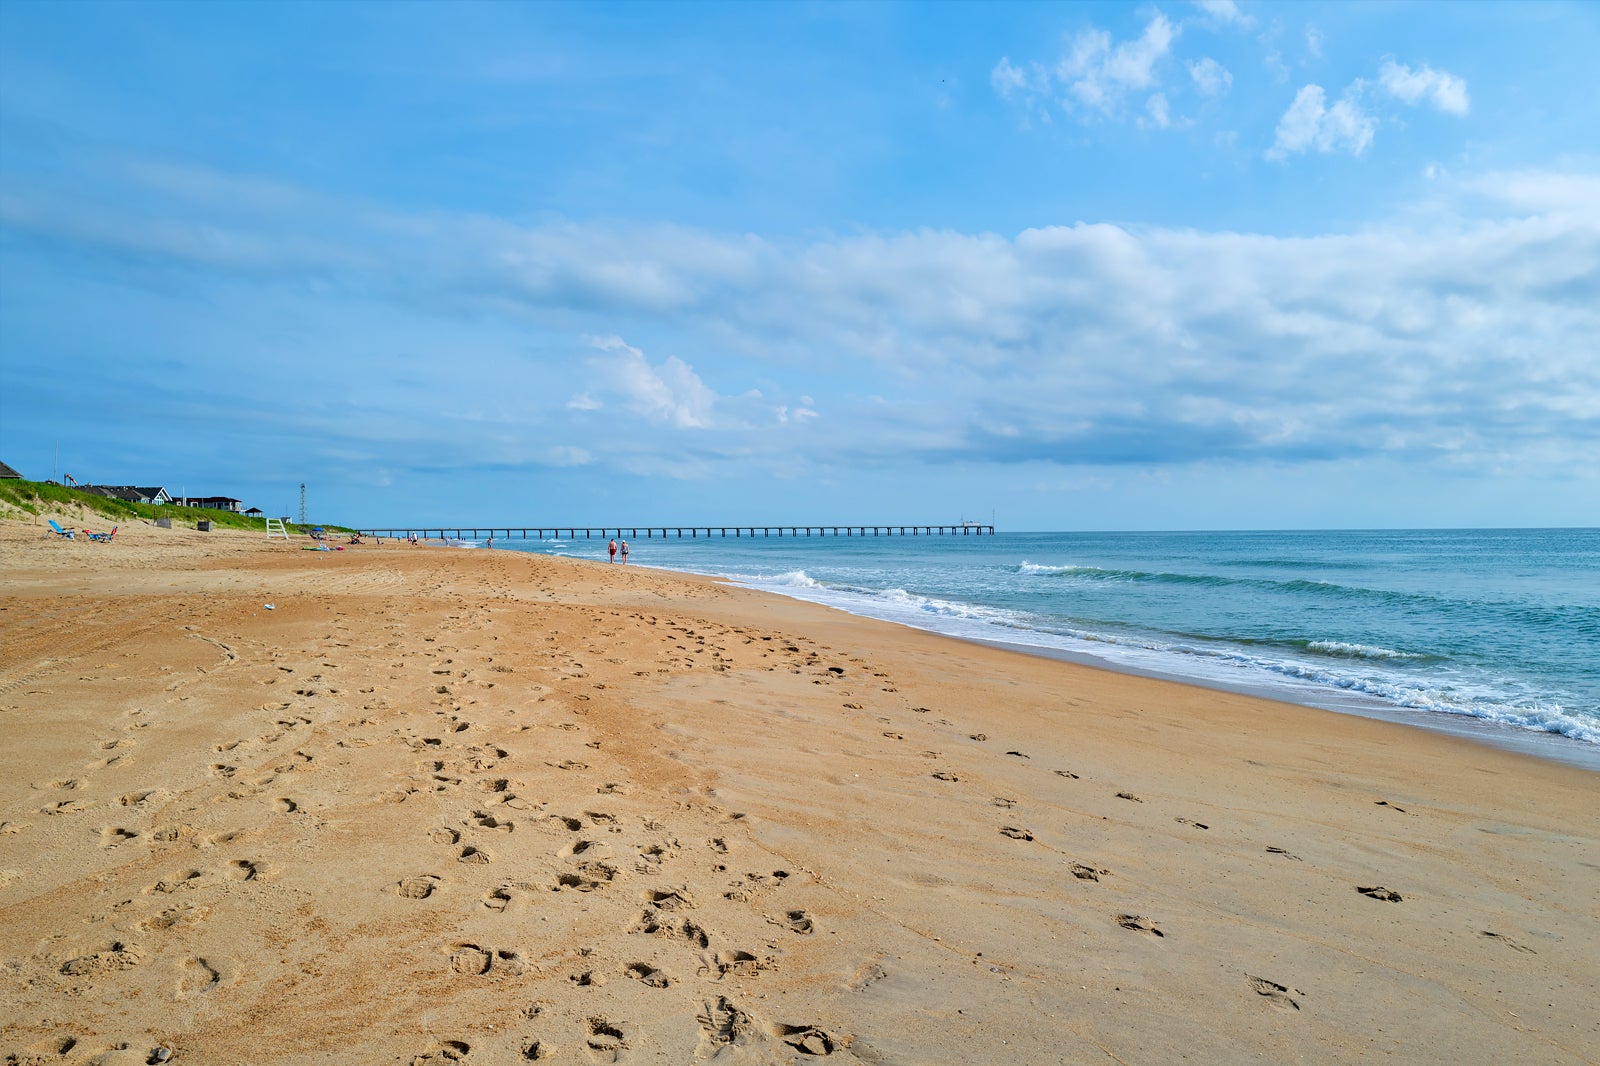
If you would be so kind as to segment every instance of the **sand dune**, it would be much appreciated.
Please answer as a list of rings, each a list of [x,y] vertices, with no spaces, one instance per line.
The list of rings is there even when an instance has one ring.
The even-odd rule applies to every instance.
[[[109,545],[49,540],[37,526],[1,522],[0,638],[0,1053],[8,1063],[835,1062],[896,1063],[1592,1062],[1600,1060],[1600,777],[1420,731],[967,645],[690,577],[521,554],[385,544],[320,554],[251,536],[131,527]]]

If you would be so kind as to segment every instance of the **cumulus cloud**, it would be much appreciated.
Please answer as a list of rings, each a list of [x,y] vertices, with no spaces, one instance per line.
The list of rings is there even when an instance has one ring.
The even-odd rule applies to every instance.
[[[1443,71],[1437,71],[1425,64],[1416,70],[1392,60],[1384,61],[1379,73],[1379,85],[1392,96],[1408,104],[1415,105],[1426,102],[1440,111],[1460,116],[1466,116],[1471,108],[1466,82],[1462,79]]]
[[[1049,75],[1039,64],[1015,65],[1004,55],[991,72],[991,85],[1002,98],[1009,100],[1022,100],[1031,99],[1049,91]]]
[[[1158,128],[1166,128],[1171,125],[1170,106],[1164,93],[1154,93],[1146,100],[1146,117],[1140,121],[1142,125]]]
[[[1049,66],[1035,62],[1016,62],[1004,55],[990,72],[990,83],[998,97],[1048,121],[1047,105],[1055,105],[1086,122],[1128,118],[1145,128],[1165,128],[1182,123],[1174,112],[1175,96],[1189,91],[1209,98],[1225,94],[1232,85],[1232,73],[1211,56],[1181,62],[1174,49],[1184,27],[1159,11],[1152,12],[1138,36],[1119,41],[1107,30],[1092,26],[1068,36],[1060,57]],[[1232,4],[1219,4],[1208,18],[1247,24]],[[1186,82],[1180,74],[1185,68],[1190,76]]]
[[[1074,37],[1068,53],[1058,64],[1057,75],[1068,86],[1071,96],[1084,106],[1105,113],[1111,113],[1131,91],[1147,89],[1157,83],[1157,65],[1167,57],[1180,29],[1157,11],[1150,19],[1140,37],[1113,45],[1110,33],[1097,29],[1082,31]]]
[[[1228,69],[1213,58],[1205,57],[1187,64],[1192,79],[1198,91],[1207,96],[1218,96],[1228,91],[1232,83],[1232,76]]]
[[[606,388],[621,395],[634,412],[652,420],[666,423],[677,429],[703,429],[711,427],[718,398],[716,393],[704,384],[691,366],[673,355],[652,367],[641,350],[625,343],[619,336],[592,338],[590,344],[608,354],[593,361],[606,381]]]
[[[361,418],[337,404],[344,435],[392,452],[394,427],[449,455],[462,426],[434,414],[451,406],[473,408],[475,440],[506,438],[505,454],[551,464],[623,465],[678,476],[713,473],[724,462],[792,472],[798,463],[844,468],[912,459],[1091,465],[1300,460],[1397,453],[1419,462],[1500,463],[1536,453],[1577,463],[1600,447],[1600,372],[1592,339],[1600,334],[1600,178],[1530,171],[1444,180],[1426,232],[1391,225],[1305,238],[1092,224],[1041,227],[1010,235],[929,230],[783,243],[700,230],[422,217],[406,220],[354,208],[317,229],[365,301],[385,303],[408,323],[432,322],[444,351],[459,350],[461,331],[499,330],[515,338],[516,361],[493,369],[505,402],[445,364],[424,388],[382,398]],[[254,261],[222,266],[202,247],[168,242],[158,228],[137,251],[147,284],[189,294],[199,276],[243,287],[267,285]],[[107,230],[40,230],[40,216],[21,210],[31,244],[65,246],[76,259],[123,264],[140,232],[131,215]],[[1360,131],[1318,92],[1305,97],[1301,125],[1285,127],[1285,150],[1352,150]],[[246,244],[277,234],[305,236],[307,221],[294,210],[211,214],[200,205],[191,220]],[[305,259],[286,264],[272,306],[304,298],[299,283],[326,270],[315,242],[288,242]],[[631,276],[643,262],[651,284],[573,285],[563,279]],[[565,358],[573,337],[587,334],[588,360]],[[310,340],[333,352],[348,347],[341,336]],[[696,354],[689,360],[646,353],[649,347]],[[559,440],[583,440],[582,450],[545,450]],[[529,250],[537,250],[539,283],[528,281]]]
[[[1321,86],[1313,84],[1303,87],[1278,123],[1273,146],[1266,154],[1268,159],[1281,160],[1292,154],[1301,153],[1314,149],[1322,153],[1343,152],[1358,156],[1364,153],[1374,138],[1375,120],[1363,110],[1359,100],[1361,83],[1357,81],[1334,105],[1327,105],[1325,93]]]
[[[1254,19],[1243,13],[1234,0],[1196,0],[1196,4],[1213,24],[1238,26],[1244,29],[1254,25]]]
[[[1356,78],[1330,106],[1324,88],[1312,83],[1301,88],[1277,125],[1274,142],[1265,154],[1268,159],[1282,161],[1290,155],[1307,152],[1363,154],[1372,144],[1379,118],[1372,112],[1385,96],[1413,106],[1427,104],[1446,113],[1464,116],[1469,112],[1470,102],[1465,81],[1446,72],[1437,71],[1426,65],[1416,69],[1386,59],[1380,68],[1375,90],[1365,79]]]

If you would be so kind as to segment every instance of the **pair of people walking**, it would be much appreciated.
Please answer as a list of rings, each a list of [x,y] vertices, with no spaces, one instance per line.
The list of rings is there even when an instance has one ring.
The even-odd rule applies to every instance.
[[[608,545],[608,551],[611,562],[615,562],[619,551],[619,545],[617,539],[611,539]],[[629,547],[626,540],[622,540],[620,546],[620,552],[622,563],[626,564],[628,559]]]

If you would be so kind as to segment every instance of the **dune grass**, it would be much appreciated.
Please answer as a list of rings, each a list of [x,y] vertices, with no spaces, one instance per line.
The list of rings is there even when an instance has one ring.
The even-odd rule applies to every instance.
[[[200,521],[210,521],[216,529],[238,529],[265,532],[267,519],[219,510],[186,506],[141,504],[102,496],[58,484],[17,479],[0,480],[0,502],[30,515],[67,508],[81,509],[102,516],[109,522],[154,521],[159,518],[171,519],[174,525],[192,528]],[[353,528],[324,522],[319,524],[329,531],[352,532]],[[287,523],[290,533],[305,532],[311,527]]]

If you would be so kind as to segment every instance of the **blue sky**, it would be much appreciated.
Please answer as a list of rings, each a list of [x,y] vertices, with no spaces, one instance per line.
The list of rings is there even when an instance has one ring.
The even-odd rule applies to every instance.
[[[1600,4],[142,4],[6,3],[0,15],[0,457],[30,477],[149,484],[293,513],[304,481],[313,518],[368,524],[941,522],[992,516],[1003,530],[1600,525]]]

